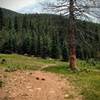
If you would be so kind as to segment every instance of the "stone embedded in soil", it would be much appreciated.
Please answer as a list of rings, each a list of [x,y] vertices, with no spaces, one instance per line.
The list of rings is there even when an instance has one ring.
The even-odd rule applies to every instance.
[[[45,78],[40,79],[44,81],[45,81]]]
[[[39,80],[39,77],[36,77],[36,80]]]
[[[30,86],[25,87],[28,89],[29,89],[33,88]]]
[[[55,91],[51,90],[53,91],[49,91],[49,93],[55,93]]]
[[[40,91],[41,89],[42,88],[37,88],[35,89]]]
[[[26,94],[22,94],[22,96],[28,96],[28,94],[24,93]]]
[[[33,92],[33,89],[29,89],[30,92]]]
[[[65,94],[65,96],[63,97],[68,98],[69,96],[69,94]]]

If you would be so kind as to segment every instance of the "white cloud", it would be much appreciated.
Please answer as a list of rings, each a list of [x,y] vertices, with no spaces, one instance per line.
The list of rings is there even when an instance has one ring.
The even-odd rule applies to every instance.
[[[0,7],[7,8],[8,9],[15,10],[20,9],[26,6],[38,3],[42,1],[45,1],[43,0],[0,0]]]

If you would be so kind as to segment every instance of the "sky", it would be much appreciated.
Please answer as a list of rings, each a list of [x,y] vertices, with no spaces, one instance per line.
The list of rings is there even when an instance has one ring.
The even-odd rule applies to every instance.
[[[40,2],[45,1],[47,0],[0,0],[0,7],[10,9],[10,10],[17,11],[19,9],[26,7],[30,5],[35,5],[39,3]]]
[[[40,2],[41,3],[44,1],[48,2],[52,2],[53,1],[53,2],[57,0],[1,0],[0,1],[0,7],[8,9],[22,13],[38,13],[42,12],[43,14],[43,10],[41,10]],[[95,11],[97,14],[94,15],[98,15],[99,14],[100,17],[100,10],[98,11],[99,10]],[[96,22],[99,20],[95,18],[91,16],[90,16],[92,19],[93,21],[93,19],[98,20]],[[99,3],[96,3],[100,5],[100,0],[95,0]]]

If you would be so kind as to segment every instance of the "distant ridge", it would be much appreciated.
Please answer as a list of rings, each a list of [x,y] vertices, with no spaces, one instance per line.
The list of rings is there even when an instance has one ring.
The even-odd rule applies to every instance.
[[[32,6],[28,7],[26,7],[22,9],[20,9],[17,11],[10,10],[5,8],[0,7],[0,9],[2,9],[4,16],[9,17],[13,17],[17,15],[30,14],[30,15],[33,14],[42,14],[51,15],[49,14],[53,15],[51,14],[56,15],[52,13],[46,13],[48,12],[44,13],[40,13],[40,11],[36,12],[35,11],[36,9],[40,9],[37,7],[35,10],[34,7]],[[82,17],[82,19],[88,22],[99,23],[100,23],[100,19],[98,19],[88,15],[90,17],[87,19],[84,18],[86,17]],[[26,9],[27,11],[25,14]],[[33,10],[32,11],[32,9],[33,9]],[[80,20],[80,19],[79,18],[79,20]]]
[[[4,16],[9,17],[9,16],[12,17],[17,15],[21,15],[21,13],[17,12],[4,8],[0,7],[0,9],[2,9]]]

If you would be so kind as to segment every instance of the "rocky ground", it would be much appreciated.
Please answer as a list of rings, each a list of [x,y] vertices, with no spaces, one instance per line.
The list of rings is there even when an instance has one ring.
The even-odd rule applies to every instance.
[[[78,93],[74,86],[70,83],[69,79],[65,78],[60,75],[49,73],[44,72],[40,71],[23,71],[17,70],[19,71],[12,72],[8,72],[0,71],[0,80],[2,80],[3,81],[2,86],[0,89],[0,100],[82,100],[82,96],[78,94]]]

